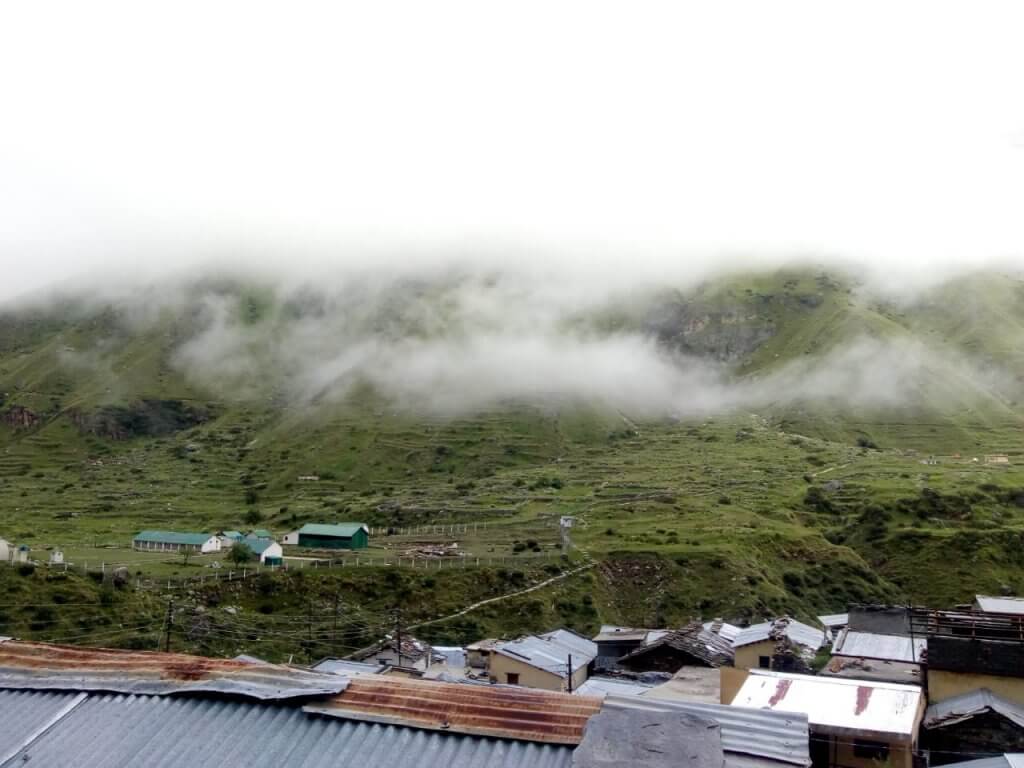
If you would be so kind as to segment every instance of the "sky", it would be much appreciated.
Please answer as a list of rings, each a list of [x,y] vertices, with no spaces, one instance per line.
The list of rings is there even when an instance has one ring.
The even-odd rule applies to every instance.
[[[448,260],[648,274],[803,257],[851,262],[900,281],[993,262],[1024,263],[1024,7],[1014,2],[638,2],[282,2],[63,2],[5,3],[0,26],[0,300],[81,277],[147,276],[217,263],[312,273],[326,265],[432,265]]]

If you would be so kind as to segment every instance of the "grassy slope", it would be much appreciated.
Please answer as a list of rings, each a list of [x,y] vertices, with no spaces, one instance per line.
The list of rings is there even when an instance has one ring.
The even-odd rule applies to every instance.
[[[393,411],[364,392],[345,404],[302,412],[270,407],[266,399],[231,403],[192,388],[169,362],[177,341],[189,332],[184,320],[168,319],[144,334],[125,335],[108,315],[59,323],[47,317],[0,322],[0,392],[43,415],[41,426],[24,432],[0,426],[0,535],[35,547],[63,546],[80,558],[108,556],[95,543],[122,543],[141,527],[245,528],[245,513],[256,508],[274,530],[284,531],[303,521],[348,518],[398,526],[439,521],[492,521],[489,538],[463,542],[479,551],[511,555],[511,543],[533,537],[553,543],[552,515],[575,514],[581,518],[574,537],[602,562],[592,574],[505,607],[483,611],[462,625],[431,629],[438,639],[466,639],[480,632],[515,632],[557,622],[590,630],[599,620],[644,623],[677,622],[696,615],[756,616],[786,610],[804,614],[841,608],[847,600],[902,599],[950,603],[1006,585],[1024,592],[1019,557],[1024,515],[1004,490],[1024,486],[1018,450],[1020,415],[1015,404],[974,383],[945,377],[914,406],[897,412],[856,413],[834,408],[768,409],[761,415],[737,414],[694,424],[625,423],[621,415],[583,408],[558,412],[516,407],[456,420],[423,419]],[[740,375],[759,376],[795,360],[822,354],[860,335],[914,338],[934,347],[1015,366],[1021,354],[1010,342],[1024,327],[1019,284],[981,278],[906,308],[876,303],[844,283],[811,272],[733,278],[705,287],[697,296],[675,297],[698,319],[685,343],[708,350],[727,345]],[[211,406],[216,418],[196,428],[163,437],[113,441],[79,433],[68,412],[143,398],[176,398]],[[504,589],[510,568],[432,576],[409,575],[400,600],[424,618]],[[369,572],[362,583],[334,587],[362,602],[367,626],[398,598],[382,589],[380,572]],[[356,576],[306,576],[303,591],[318,595],[318,611],[328,610],[325,581]],[[227,632],[194,647],[222,652],[247,645]],[[972,456],[999,451],[1015,454],[1008,468],[972,462]],[[162,561],[137,568],[163,576],[189,572],[180,563]],[[102,343],[109,351],[98,366],[74,354]],[[23,618],[8,616],[7,629],[46,636]],[[956,452],[964,457],[922,466],[922,456]],[[773,333],[745,351],[751,331],[765,327]],[[251,642],[269,653],[284,653],[289,643]],[[856,448],[857,435],[870,435],[883,450]],[[941,502],[920,503],[924,488],[937,490]],[[250,611],[269,603],[256,593],[247,598]],[[275,610],[303,610],[278,597]],[[320,473],[318,483],[298,482],[298,475]],[[813,486],[825,503],[804,498]]]

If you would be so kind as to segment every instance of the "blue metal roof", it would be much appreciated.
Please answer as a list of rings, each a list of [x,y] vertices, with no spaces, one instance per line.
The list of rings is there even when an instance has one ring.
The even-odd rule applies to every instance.
[[[46,766],[74,765],[78,768],[127,768],[144,764],[148,768],[224,768],[279,765],[291,768],[389,768],[414,764],[420,768],[571,768],[573,747],[480,737],[310,715],[298,707],[189,697],[158,697],[103,694],[89,696],[25,747],[16,738],[17,751],[0,764],[4,768],[26,764]],[[34,693],[34,713],[41,717],[65,704],[67,693]],[[0,690],[0,723],[18,715],[24,694]]]

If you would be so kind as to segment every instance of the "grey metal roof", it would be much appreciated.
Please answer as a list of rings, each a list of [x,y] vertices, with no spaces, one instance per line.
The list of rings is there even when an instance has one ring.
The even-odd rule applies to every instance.
[[[994,613],[1024,614],[1024,598],[1018,597],[1001,597],[976,595],[976,603],[981,611]]]
[[[312,667],[313,671],[339,675],[374,674],[378,674],[384,671],[387,667],[382,664],[374,664],[343,659],[328,658],[319,662]]]
[[[85,698],[84,694],[74,693],[56,693],[29,691],[5,691],[0,694],[0,765],[4,764],[10,759],[36,734],[42,731],[56,718],[69,707],[73,706]]]
[[[926,728],[937,728],[961,722],[987,711],[996,712],[1024,729],[1024,707],[997,696],[988,689],[982,688],[948,698],[930,705],[926,711],[922,724]]]
[[[565,677],[569,656],[572,656],[573,672],[588,665],[597,655],[597,646],[593,642],[560,630],[543,636],[528,636],[502,644],[495,648],[495,652],[518,660],[549,673]]]
[[[73,765],[77,768],[125,768],[142,765],[152,768],[231,768],[235,766],[280,765],[292,768],[392,768],[413,762],[419,768],[570,768],[573,747],[477,737],[308,715],[299,708],[254,702],[227,701],[190,697],[162,697],[91,694],[37,739],[0,764],[4,768],[29,764],[45,766]],[[32,708],[39,717],[68,703],[66,693],[34,693]],[[20,716],[21,692],[0,691],[0,723]]]
[[[790,618],[784,617],[770,622],[761,623],[742,629],[733,641],[733,647],[736,648],[772,639],[774,633],[784,633],[792,642],[812,650],[818,650],[825,642],[825,634],[823,629],[816,628]]]
[[[927,647],[927,639],[923,637],[914,637],[869,633],[843,629],[836,639],[832,652],[836,655],[902,662],[919,663],[923,660]]]
[[[596,643],[590,639],[564,629],[560,629],[538,635],[543,639],[558,643],[570,649],[574,655],[582,655],[592,659],[598,655],[598,648]]]
[[[204,544],[212,538],[214,538],[213,534],[146,530],[139,533],[134,537],[135,541],[199,546]]]
[[[648,711],[681,711],[713,719],[721,725],[722,746],[726,753],[727,768],[736,768],[740,761],[737,757],[747,756],[799,766],[811,765],[809,750],[809,727],[807,715],[799,713],[779,712],[716,704],[657,700],[644,696],[609,696],[604,699],[604,708],[621,707],[642,709]]]
[[[602,677],[590,677],[572,693],[579,695],[597,696],[618,695],[641,695],[651,690],[653,686],[642,684],[631,680]]]

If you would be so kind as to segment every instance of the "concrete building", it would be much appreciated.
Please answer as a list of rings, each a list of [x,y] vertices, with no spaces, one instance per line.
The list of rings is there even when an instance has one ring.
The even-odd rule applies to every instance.
[[[876,768],[880,762],[896,768],[913,768],[913,755],[917,747],[918,729],[924,713],[925,701],[921,688],[914,686],[752,670],[732,702],[736,706],[806,714],[810,725],[812,758],[815,768]]]
[[[64,565],[65,561],[63,551],[59,549],[55,549],[51,551],[49,558],[49,565],[56,566]]]
[[[932,703],[985,689],[1002,699],[1024,706],[1024,616],[1005,613],[989,613],[965,611],[933,611],[915,608],[910,614],[915,636],[926,635],[928,647],[925,683]]]
[[[307,524],[298,530],[297,545],[304,548],[323,549],[358,549],[367,548],[369,541],[369,528],[363,523],[342,523],[340,524]]]
[[[141,531],[133,540],[132,545],[133,549],[142,551],[191,552],[204,554],[218,552],[222,550],[221,540],[215,535],[200,533],[188,533],[157,531]]]
[[[28,563],[30,559],[30,548],[26,545],[19,545],[11,550],[11,562],[17,564]]]
[[[491,654],[489,676],[493,682],[556,691],[573,691],[588,678],[590,665],[597,656],[597,645],[590,640],[565,630],[557,630],[537,636],[529,636],[497,646]]]
[[[429,644],[419,640],[410,635],[403,635],[400,644],[391,636],[386,636],[375,646],[353,656],[354,660],[374,664],[399,670],[408,670],[420,673],[424,672],[430,667],[433,657],[433,650]]]
[[[0,563],[6,563],[10,562],[11,558],[12,545],[4,539],[0,538]]]
[[[282,544],[292,546],[297,546],[299,542],[299,531],[295,530],[287,533],[283,536],[282,540]]]

